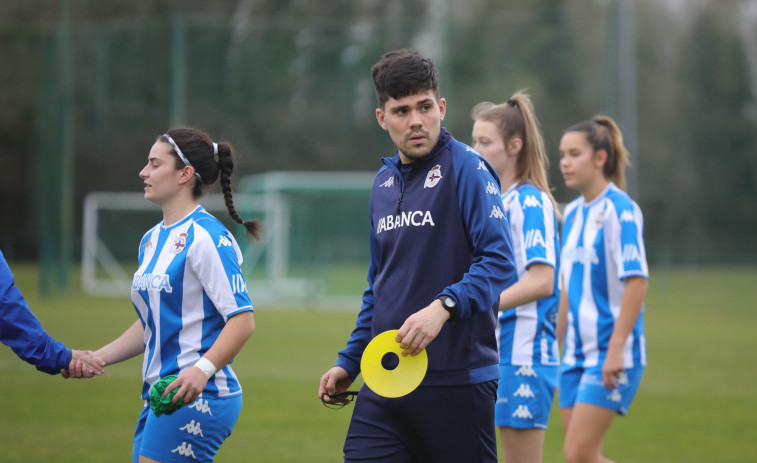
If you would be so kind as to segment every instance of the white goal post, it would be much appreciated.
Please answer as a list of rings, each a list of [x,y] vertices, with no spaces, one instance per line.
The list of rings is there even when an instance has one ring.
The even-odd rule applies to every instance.
[[[81,266],[82,270],[82,285],[85,292],[91,295],[108,296],[128,296],[131,286],[133,272],[136,268],[137,247],[141,234],[136,237],[133,242],[123,243],[115,243],[119,246],[126,246],[133,249],[133,258],[128,269],[114,256],[113,244],[106,244],[102,236],[115,231],[101,229],[101,215],[105,209],[122,214],[125,222],[129,221],[129,214],[138,211],[153,217],[152,226],[162,220],[160,210],[154,203],[144,200],[144,194],[140,192],[91,192],[85,196],[83,211],[82,254]],[[215,215],[220,211],[226,214],[226,207],[222,194],[211,194],[203,197],[200,201],[204,208]],[[235,195],[235,201],[259,201],[259,198],[248,195]],[[245,259],[255,260],[254,247],[248,247]],[[143,228],[141,232],[146,233],[149,228]]]
[[[365,284],[367,261],[362,254],[368,250],[368,199],[375,172],[271,172],[263,174],[242,177],[237,184],[233,200],[242,218],[260,217],[265,229],[262,243],[249,243],[245,240],[243,228],[230,221],[222,195],[216,193],[203,196],[199,202],[234,233],[244,254],[243,272],[253,301],[280,306],[302,305],[326,308],[358,308]],[[86,293],[93,295],[128,297],[136,265],[139,240],[148,229],[162,219],[160,208],[145,199],[142,192],[92,192],[85,196],[83,212],[82,253],[82,286]],[[347,292],[332,291],[335,280],[348,286]],[[348,277],[344,277],[344,260],[349,260]]]

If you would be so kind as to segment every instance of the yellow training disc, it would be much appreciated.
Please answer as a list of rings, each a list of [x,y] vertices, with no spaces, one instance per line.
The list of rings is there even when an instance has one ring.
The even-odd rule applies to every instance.
[[[404,357],[400,354],[403,350],[395,340],[398,330],[389,330],[378,335],[367,345],[361,360],[361,370],[365,383],[376,393],[384,397],[393,398],[404,396],[413,391],[422,381],[426,373],[428,362],[427,354],[425,349],[415,356],[408,356]]]

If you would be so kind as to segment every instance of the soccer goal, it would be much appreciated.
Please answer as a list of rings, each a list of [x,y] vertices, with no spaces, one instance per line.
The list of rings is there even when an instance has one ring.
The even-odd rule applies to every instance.
[[[244,254],[243,270],[253,302],[280,307],[291,306],[321,308],[357,308],[366,283],[366,273],[369,260],[369,225],[368,202],[375,172],[271,172],[240,178],[234,203],[242,218],[260,217],[265,229],[262,243],[251,243],[246,240],[243,228],[229,218],[222,195],[210,193],[201,199],[201,204],[228,227],[235,235]],[[128,297],[133,273],[137,266],[138,244],[144,233],[162,219],[160,208],[145,199],[141,192],[92,192],[85,197],[82,254],[82,285],[88,294]]]

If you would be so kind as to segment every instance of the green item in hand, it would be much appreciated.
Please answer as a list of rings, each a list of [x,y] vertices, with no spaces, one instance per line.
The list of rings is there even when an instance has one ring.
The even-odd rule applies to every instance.
[[[171,400],[179,389],[178,387],[173,390],[163,399],[162,395],[168,385],[176,379],[178,375],[168,375],[163,378],[154,384],[150,390],[150,406],[157,417],[161,416],[163,414],[170,415],[184,405],[184,398],[179,399],[175,404],[171,404]]]

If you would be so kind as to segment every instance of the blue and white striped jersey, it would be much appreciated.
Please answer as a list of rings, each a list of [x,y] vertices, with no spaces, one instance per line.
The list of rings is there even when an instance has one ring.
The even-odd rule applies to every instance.
[[[627,194],[611,183],[599,197],[587,204],[581,196],[570,203],[565,209],[562,232],[562,280],[569,302],[567,329],[563,357],[563,365],[588,367],[601,365],[604,361],[610,338],[621,309],[621,303],[626,284],[625,279],[629,277],[649,277],[643,235],[643,218],[640,208]],[[638,320],[624,347],[624,363],[626,368],[645,366],[647,361],[642,307]]]
[[[177,374],[195,364],[213,344],[231,315],[253,310],[241,270],[242,255],[236,240],[220,221],[199,206],[191,214],[172,226],[166,228],[160,222],[143,236],[139,250],[139,268],[134,276],[131,292],[132,301],[145,330],[142,398],[149,399],[149,388],[161,378],[170,374]],[[202,394],[206,396],[230,396],[241,392],[241,387],[230,365],[226,365],[211,378]]]
[[[559,297],[558,275],[559,263],[559,241],[556,217],[553,205],[548,195],[533,185],[526,183],[513,185],[502,197],[505,212],[510,228],[516,265],[516,272],[508,285],[509,286],[524,278],[530,265],[536,263],[551,265],[555,273],[553,295],[500,313],[499,318],[499,337],[500,365],[557,365],[559,355],[555,334],[555,328]]]

